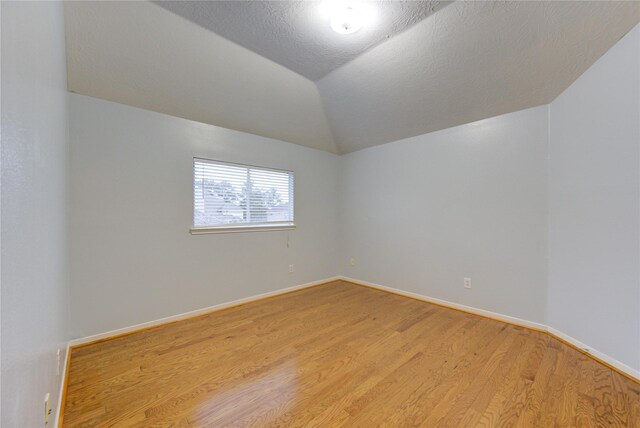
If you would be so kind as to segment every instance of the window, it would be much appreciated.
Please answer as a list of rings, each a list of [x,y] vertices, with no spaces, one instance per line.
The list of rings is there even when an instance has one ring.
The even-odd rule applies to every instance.
[[[195,158],[194,163],[194,215],[192,233],[207,233],[258,230],[278,230],[294,228],[293,172]]]

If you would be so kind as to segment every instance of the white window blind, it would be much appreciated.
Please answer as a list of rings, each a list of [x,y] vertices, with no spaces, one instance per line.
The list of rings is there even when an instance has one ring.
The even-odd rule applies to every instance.
[[[194,158],[194,227],[191,231],[238,231],[249,229],[278,229],[294,227],[293,172]]]

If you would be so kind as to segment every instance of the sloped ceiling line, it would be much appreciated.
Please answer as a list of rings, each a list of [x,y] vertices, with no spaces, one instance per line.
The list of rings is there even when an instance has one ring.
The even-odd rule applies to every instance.
[[[363,2],[366,10],[371,12],[373,23],[346,37],[332,31],[323,12],[323,1],[159,1],[154,3],[162,7],[273,61],[314,81],[318,80],[337,68],[349,62],[364,52],[391,37],[404,31],[449,3],[442,1],[396,1],[370,0]]]
[[[345,153],[547,103],[553,100],[628,31],[640,22],[640,2],[456,2],[444,8],[445,2],[420,2],[389,9],[388,2],[375,2],[387,16],[378,16],[394,36],[379,42],[377,33],[347,49],[328,51],[324,34],[314,36],[317,2],[197,2],[186,9],[200,13],[197,17],[172,12],[172,2],[161,6],[148,2],[65,2],[68,84],[70,91],[336,153]],[[303,30],[282,20],[283,14],[309,24]],[[320,78],[315,83],[299,73]],[[265,16],[270,17],[264,25],[255,25]],[[230,41],[207,27],[228,35]],[[223,17],[229,28],[217,22]]]

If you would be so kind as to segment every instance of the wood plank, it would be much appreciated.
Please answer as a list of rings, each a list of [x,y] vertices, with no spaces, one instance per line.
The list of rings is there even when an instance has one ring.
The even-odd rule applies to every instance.
[[[542,333],[346,282],[335,282],[149,329],[72,350],[65,400],[63,426],[199,427],[206,426],[319,426],[442,426],[637,426],[640,419],[640,385]]]

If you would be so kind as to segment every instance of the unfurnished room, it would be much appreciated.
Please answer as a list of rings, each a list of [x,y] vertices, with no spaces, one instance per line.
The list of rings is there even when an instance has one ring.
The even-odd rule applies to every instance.
[[[0,1],[1,152],[0,173],[0,425],[4,428],[150,427],[640,427],[640,1],[394,1],[390,0],[228,1]]]

